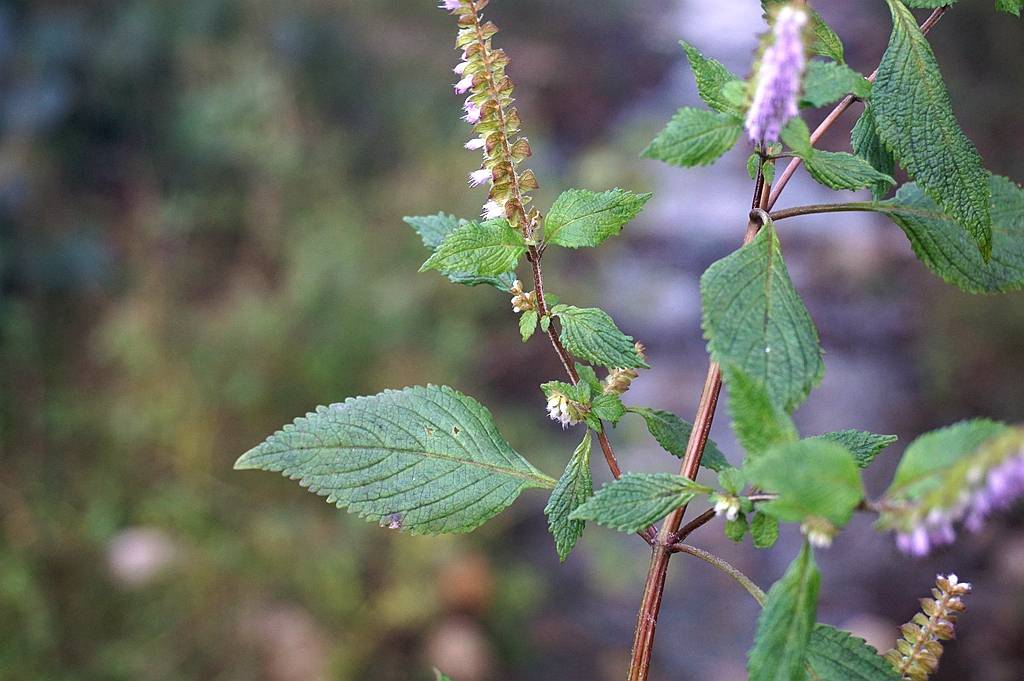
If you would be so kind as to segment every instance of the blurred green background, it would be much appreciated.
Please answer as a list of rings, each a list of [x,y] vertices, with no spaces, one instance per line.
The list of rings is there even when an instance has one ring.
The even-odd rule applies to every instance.
[[[541,514],[543,494],[531,493],[472,537],[409,538],[355,520],[278,476],[232,472],[233,459],[285,422],[318,404],[428,381],[454,385],[490,405],[505,436],[535,464],[557,476],[575,441],[545,420],[538,383],[560,376],[555,358],[539,338],[522,347],[507,300],[490,290],[453,287],[435,274],[415,274],[426,253],[400,217],[444,210],[472,217],[484,197],[463,184],[477,157],[460,148],[468,133],[451,90],[453,21],[428,0],[120,0],[0,2],[0,680],[426,680],[436,664],[460,681],[621,678],[647,558],[637,539],[591,529],[567,565],[559,567]],[[696,100],[677,39],[686,38],[743,74],[760,27],[757,3],[689,0],[493,0],[488,13],[500,25],[541,184],[540,208],[565,187],[651,189],[658,195],[636,225],[598,253],[551,253],[547,278],[563,300],[604,307],[651,348],[653,370],[638,381],[631,400],[690,415],[705,366],[695,294],[698,274],[739,240],[749,188],[740,151],[713,170],[682,172],[638,159],[637,154],[676,106]],[[799,417],[809,432],[854,426],[912,435],[973,414],[1024,419],[1024,299],[968,297],[941,284],[916,263],[897,228],[871,218],[842,216],[782,228],[794,275],[821,329],[830,376]],[[1018,680],[1024,645],[1024,544],[1013,517],[925,563],[908,561],[859,521],[826,556],[822,616],[888,646],[938,569],[962,572],[978,591],[939,678]],[[958,112],[993,172],[1024,179],[1022,29],[985,3],[963,0],[933,34]],[[678,559],[673,565],[653,679],[739,680],[756,610],[719,575]],[[850,64],[869,72],[885,46],[889,23],[883,3],[822,2],[819,8],[847,40]],[[727,544],[714,524],[702,540],[768,584],[781,573],[796,537],[785,535],[776,556]],[[613,435],[627,469],[668,471],[675,465],[627,422]],[[877,493],[897,457],[890,451],[873,481]],[[792,200],[819,195],[803,181],[794,183]],[[728,446],[727,418],[720,418],[714,437]],[[842,149],[842,132],[826,142]]]

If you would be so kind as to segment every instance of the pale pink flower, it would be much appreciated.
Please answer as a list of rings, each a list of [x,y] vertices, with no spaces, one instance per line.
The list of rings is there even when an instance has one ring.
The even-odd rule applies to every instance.
[[[473,86],[474,78],[472,75],[466,75],[453,86],[456,94],[464,94],[470,90]]]
[[[479,186],[484,183],[489,181],[492,176],[490,169],[482,168],[481,169],[474,171],[469,174],[469,182],[470,186],[475,187]]]
[[[480,121],[481,117],[481,107],[471,102],[467,102],[464,107],[466,113],[461,119],[472,125],[474,125]]]
[[[489,200],[483,207],[482,217],[487,220],[500,218],[505,216],[505,211],[503,206],[494,200]]]
[[[474,138],[465,143],[464,148],[468,150],[479,150],[485,147],[485,140],[481,138]]]
[[[438,6],[439,10],[440,9],[448,11],[453,11],[458,10],[461,6],[461,0],[443,0]]]

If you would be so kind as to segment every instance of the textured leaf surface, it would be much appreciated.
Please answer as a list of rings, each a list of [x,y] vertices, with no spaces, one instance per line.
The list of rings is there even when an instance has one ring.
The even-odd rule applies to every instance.
[[[860,468],[866,468],[883,449],[895,443],[899,438],[895,435],[881,435],[859,430],[851,429],[842,431],[827,433],[807,439],[832,442],[841,446],[853,454],[855,461]]]
[[[735,76],[719,61],[707,58],[695,47],[684,41],[679,41],[686,53],[688,61],[694,76],[700,98],[713,109],[718,112],[739,113],[738,107],[725,97],[722,92],[725,85],[732,82],[742,82]]]
[[[860,157],[843,152],[830,152],[813,149],[810,139],[810,133],[805,122],[798,118],[793,118],[782,131],[782,139],[794,152],[803,159],[811,176],[818,182],[832,189],[856,189],[864,187],[871,187],[881,184],[891,185],[896,182],[889,176],[879,172],[868,162]]]
[[[807,662],[811,668],[807,681],[900,681],[900,677],[879,653],[862,639],[828,625],[816,624],[812,631],[807,651]]]
[[[785,522],[799,522],[810,517],[821,517],[838,527],[848,522],[854,509],[864,496],[858,466],[849,452],[835,443],[811,440],[802,441],[776,446],[748,464],[744,469],[752,483],[762,489],[779,494],[777,499],[760,504],[758,509]]]
[[[751,243],[713,264],[701,278],[704,335],[713,358],[722,365],[733,365],[766,387],[773,401],[788,411],[795,409],[822,377],[824,372],[817,332],[805,307],[793,286],[783,259],[778,238],[773,226],[768,224]]]
[[[924,434],[913,441],[903,455],[886,496],[890,498],[914,498],[932,489],[936,483],[935,475],[973,453],[986,441],[1006,431],[1007,425],[987,419],[973,419]]]
[[[1024,9],[1024,0],[996,0],[995,6],[998,11],[1004,12],[1019,17]]]
[[[549,243],[572,248],[597,246],[606,239],[619,233],[624,225],[635,217],[650,198],[651,194],[638,194],[617,188],[600,193],[574,189],[562,193],[552,206],[544,224],[545,240]]]
[[[447,235],[469,222],[443,212],[432,216],[407,217],[403,220],[412,227],[421,238],[425,246],[433,252],[444,242]],[[484,284],[492,286],[503,292],[509,292],[516,278],[514,272],[510,271],[494,276],[479,276],[464,272],[448,271],[443,272],[452,282],[469,286]]]
[[[572,513],[571,518],[582,520],[592,520],[607,527],[624,532],[635,532],[643,529],[689,502],[696,495],[711,491],[682,476],[665,473],[652,474],[625,474],[619,479],[605,485],[590,499]]]
[[[795,441],[798,437],[797,431],[790,417],[773,403],[764,385],[756,381],[733,365],[727,365],[722,368],[729,395],[729,407],[733,420],[733,426],[737,439],[750,457],[755,457],[775,445]]]
[[[484,222],[469,221],[450,232],[434,253],[422,266],[420,271],[437,270],[444,273],[455,272],[478,276],[496,276],[513,270],[526,249],[523,236],[503,218]]]
[[[984,255],[990,254],[992,246],[989,179],[977,151],[958,125],[940,72],[930,45],[919,29],[913,16],[900,0],[887,0],[893,17],[894,26],[888,47],[882,58],[872,98],[878,134],[894,154],[897,161],[942,208],[968,231]]]
[[[372,522],[407,530],[416,535],[471,531],[508,506],[526,488],[552,488],[556,482],[533,467],[507,444],[498,432],[489,411],[472,398],[442,385],[386,391],[374,396],[354,398],[316,410],[288,425],[238,459],[235,469],[257,469],[280,472],[331,502]]]
[[[818,596],[820,585],[820,575],[809,546],[805,543],[801,552],[791,564],[782,578],[772,586],[759,617],[755,642],[748,659],[749,681],[804,681],[806,677],[805,658],[816,616]]]
[[[853,94],[861,98],[869,98],[871,91],[871,83],[860,74],[844,64],[828,61],[813,60],[808,63],[803,85],[802,104],[813,107],[821,107],[839,100],[849,94]]]
[[[869,105],[858,119],[851,132],[851,144],[855,153],[869,163],[879,172],[887,176],[892,176],[895,169],[895,161],[891,153],[885,146],[877,134],[873,111]],[[881,180],[871,186],[873,197],[877,200],[881,200],[892,186],[888,180]]]
[[[522,313],[519,322],[519,327],[522,341],[525,343],[535,333],[539,319],[538,313],[534,310],[527,310]]]
[[[737,115],[730,113],[721,113],[700,109],[684,107],[675,114],[665,129],[656,137],[642,154],[645,157],[662,161],[671,165],[686,167],[711,164],[734,146],[743,130],[743,122]]]
[[[593,495],[593,487],[590,467],[591,435],[587,429],[581,442],[577,447],[551,495],[544,511],[548,519],[549,530],[553,537],[560,560],[564,561],[572,550],[584,531],[585,521],[570,519],[571,513]]]
[[[913,183],[903,185],[894,198],[881,204],[876,209],[886,213],[904,231],[917,257],[934,273],[949,283],[971,293],[994,293],[1014,291],[1024,288],[1024,189],[1004,177],[992,176],[989,181],[992,194],[992,252],[989,261],[984,260],[972,240],[953,219],[943,213],[931,198]]]
[[[778,539],[779,531],[779,525],[777,520],[772,516],[757,511],[750,525],[750,530],[754,545],[758,548],[769,548],[773,546]]]
[[[662,448],[671,454],[681,459],[685,456],[685,450],[693,429],[692,424],[681,419],[671,412],[642,407],[631,407],[626,410],[639,415],[644,419],[649,432]],[[702,456],[701,465],[713,471],[720,472],[731,467],[726,458],[714,441],[708,439]]]
[[[565,346],[574,354],[599,366],[614,368],[648,368],[647,364],[636,349],[632,337],[622,333],[608,314],[598,308],[581,308],[565,305],[559,305],[552,309],[552,313],[558,317],[562,326],[560,337]]]

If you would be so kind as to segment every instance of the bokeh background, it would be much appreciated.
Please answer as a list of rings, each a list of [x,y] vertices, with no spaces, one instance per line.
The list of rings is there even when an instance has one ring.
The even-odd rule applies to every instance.
[[[531,492],[471,537],[410,538],[358,521],[276,475],[232,472],[233,459],[282,424],[318,404],[428,381],[455,385],[491,406],[506,437],[538,466],[557,476],[576,441],[545,419],[538,383],[559,376],[559,366],[540,336],[522,347],[507,299],[491,290],[455,288],[435,273],[415,274],[426,253],[400,217],[444,210],[471,217],[484,199],[463,182],[477,156],[460,148],[468,133],[451,90],[453,21],[427,0],[3,0],[0,4],[0,679],[7,681],[216,681],[425,680],[437,664],[459,681],[619,680],[623,675],[648,554],[637,539],[591,528],[565,566],[559,566],[541,514],[545,495]],[[500,24],[539,178],[541,208],[567,186],[654,191],[655,199],[623,235],[596,252],[549,252],[548,285],[566,301],[603,307],[649,347],[652,369],[637,382],[627,401],[692,415],[706,364],[699,328],[698,274],[740,240],[750,187],[740,149],[713,168],[682,172],[637,157],[677,106],[697,103],[679,37],[745,74],[761,18],[755,0],[493,0],[488,16]],[[829,373],[797,418],[806,434],[856,426],[902,437],[868,475],[871,492],[883,490],[901,449],[921,431],[976,415],[1024,419],[1024,298],[965,296],[921,267],[897,227],[871,216],[839,215],[788,221],[780,229],[794,278],[821,331]],[[976,583],[959,639],[949,647],[938,679],[1013,681],[1024,664],[1024,536],[1016,513],[922,562],[902,557],[860,517],[820,559],[824,574],[820,620],[847,627],[887,649],[939,569]],[[1022,24],[981,1],[963,0],[932,34],[960,118],[993,172],[1024,179]],[[672,563],[652,679],[741,680],[757,607],[734,584],[702,563],[681,556]],[[885,4],[820,0],[818,9],[843,35],[851,65],[870,72],[888,39]],[[730,559],[766,586],[781,574],[799,539],[790,529],[770,554],[726,541],[717,522],[693,539]],[[676,465],[628,418],[612,435],[627,470],[671,470]],[[790,205],[828,197],[799,175],[782,201]],[[734,458],[738,453],[722,416],[712,434]],[[843,150],[852,118],[824,143]]]

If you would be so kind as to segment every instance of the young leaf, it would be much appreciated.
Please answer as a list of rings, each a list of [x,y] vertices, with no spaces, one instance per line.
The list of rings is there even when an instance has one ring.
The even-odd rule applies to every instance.
[[[733,113],[721,113],[693,108],[683,107],[675,114],[667,126],[642,153],[644,157],[662,161],[671,165],[686,167],[711,164],[735,145],[743,130],[743,120]]]
[[[681,419],[671,412],[643,407],[629,407],[626,411],[640,415],[644,418],[648,431],[661,447],[671,454],[681,459],[685,456],[685,451],[693,428],[692,424]],[[700,465],[717,472],[721,472],[732,467],[718,447],[712,440],[708,438]]]
[[[779,532],[779,525],[777,520],[773,517],[757,511],[750,526],[750,530],[755,548],[770,548],[774,545],[778,538]]]
[[[452,679],[444,674],[439,670],[435,668],[434,670],[435,676],[435,681],[452,681]]]
[[[626,412],[624,405],[618,395],[599,394],[592,400],[592,413],[599,419],[607,421],[616,424]]]
[[[860,74],[844,64],[815,60],[808,63],[804,79],[801,103],[806,106],[819,107],[836,102],[850,93],[863,99],[869,97],[871,92],[871,83]]]
[[[479,276],[496,276],[513,270],[526,249],[524,237],[503,218],[481,222],[471,221],[451,231],[434,253],[421,267],[419,271],[437,270],[445,273],[456,272]]]
[[[539,318],[538,314],[536,310],[525,310],[522,314],[519,320],[519,325],[522,342],[527,342],[534,333],[537,327]]]
[[[597,308],[581,308],[561,304],[552,309],[552,314],[558,317],[562,325],[560,339],[571,352],[581,358],[600,366],[612,368],[650,368],[641,355],[637,352],[632,338],[622,333],[608,314]]]
[[[748,524],[745,515],[741,513],[733,520],[726,520],[724,527],[724,533],[727,538],[736,543],[742,542],[748,529]]]
[[[590,499],[571,514],[570,518],[578,520],[592,520],[600,524],[622,532],[634,532],[639,531],[686,504],[698,494],[708,494],[711,490],[682,476],[665,473],[650,474],[625,474],[619,479],[605,485]]]
[[[571,513],[593,495],[593,488],[590,467],[591,437],[590,431],[586,429],[583,439],[577,447],[549,499],[544,511],[548,519],[549,530],[553,537],[560,560],[564,562],[583,533],[586,523],[582,521],[570,519]]]
[[[832,189],[856,189],[895,185],[895,180],[888,175],[878,171],[867,161],[858,156],[842,152],[834,152],[815,150],[812,154],[804,159],[809,173],[817,182]]]
[[[807,649],[807,662],[810,667],[811,675],[807,681],[900,681],[900,676],[876,650],[862,639],[828,625],[816,624],[813,629]]]
[[[834,443],[814,440],[803,440],[774,447],[746,465],[744,469],[752,483],[761,489],[777,494],[779,498],[759,504],[758,509],[785,522],[801,522],[810,517],[823,518],[839,528],[848,522],[854,509],[864,496],[858,467],[849,451]]]
[[[792,284],[783,259],[777,234],[773,226],[768,223],[752,242],[713,264],[701,278],[704,335],[713,358],[722,365],[734,365],[752,378],[764,384],[772,400],[788,411],[794,410],[823,376],[824,370],[817,332],[807,311]]]
[[[855,153],[869,163],[879,172],[888,176],[892,176],[895,169],[895,161],[890,152],[878,137],[872,108],[868,106],[857,121],[851,132],[851,144]],[[881,200],[892,185],[888,180],[877,182],[870,187],[875,200]]]
[[[894,24],[888,48],[882,58],[872,96],[872,104],[879,136],[893,152],[896,159],[942,209],[964,227],[977,244],[986,260],[992,251],[992,228],[989,210],[991,195],[988,176],[976,149],[958,125],[940,72],[930,45],[920,30],[913,15],[900,0],[888,0]]]
[[[432,216],[410,217],[403,218],[418,234],[427,248],[434,251],[441,245],[449,234],[469,222],[445,213],[439,213]],[[454,283],[470,286],[485,284],[489,285],[503,292],[509,292],[516,278],[514,272],[510,271],[494,276],[480,276],[462,272],[447,271],[443,273]]]
[[[619,233],[624,225],[638,215],[646,202],[651,198],[651,194],[637,194],[617,188],[601,193],[573,189],[562,193],[554,203],[544,223],[545,239],[547,243],[573,248],[597,246],[606,239]]]
[[[843,152],[831,152],[814,149],[811,144],[809,131],[805,122],[798,118],[793,118],[782,131],[781,136],[784,142],[799,156],[803,159],[811,176],[820,183],[833,189],[854,189],[875,186],[881,183],[896,184],[892,178],[875,170],[873,166],[862,158]]]
[[[1007,425],[987,419],[973,419],[930,432],[915,439],[906,450],[895,473],[893,481],[885,496],[889,498],[911,499],[918,497],[931,490],[936,484],[936,475],[973,453],[986,441],[1007,431]]]
[[[986,262],[954,219],[943,213],[931,198],[914,183],[904,184],[894,198],[880,204],[876,209],[887,214],[905,233],[917,257],[934,273],[949,283],[971,293],[995,293],[1015,291],[1024,288],[1024,190],[1005,177],[991,176],[989,182],[993,200],[991,213],[993,229],[991,258]]]
[[[595,371],[592,367],[576,362],[575,367],[581,382],[585,383],[591,388],[591,394],[599,394],[603,391],[604,385],[597,376]]]
[[[331,502],[371,521],[420,535],[471,531],[508,506],[525,488],[553,488],[556,482],[536,469],[509,446],[498,432],[489,411],[472,398],[443,385],[385,391],[375,396],[353,398],[318,410],[294,421],[237,459],[235,469],[257,469],[280,472]]]
[[[746,451],[749,457],[755,457],[775,445],[794,441],[799,437],[790,416],[774,405],[764,385],[756,381],[733,365],[726,365],[722,368],[724,379],[729,391],[729,406],[733,421],[733,426],[737,439]]]
[[[836,432],[832,432],[808,438],[812,440],[832,442],[842,446],[852,454],[859,468],[866,468],[883,449],[895,443],[899,438],[895,435],[881,435],[853,429]]]
[[[759,618],[754,645],[749,654],[748,665],[749,681],[805,681],[805,657],[815,622],[820,581],[820,575],[809,546],[805,543],[799,555],[791,564],[782,578],[771,587]]]
[[[717,112],[738,114],[742,113],[738,108],[722,94],[723,88],[729,83],[742,81],[727,70],[725,66],[716,60],[707,58],[696,48],[685,41],[679,41],[686,53],[689,64],[694,75],[700,98],[713,109]]]

